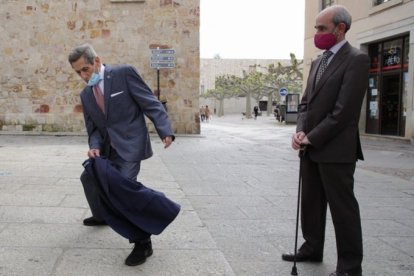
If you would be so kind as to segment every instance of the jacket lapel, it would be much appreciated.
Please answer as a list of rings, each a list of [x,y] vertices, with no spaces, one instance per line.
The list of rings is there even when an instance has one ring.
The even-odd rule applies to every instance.
[[[313,101],[312,100],[318,93],[333,73],[337,70],[339,66],[343,64],[343,60],[345,59],[348,54],[350,48],[350,44],[348,42],[342,46],[339,51],[335,54],[333,58],[329,64],[326,70],[319,81],[316,85],[314,85],[313,90],[310,97],[309,102]],[[314,84],[316,78],[316,74],[320,64],[322,56],[320,56],[316,62],[317,62],[315,68],[311,73],[312,80],[313,84]]]
[[[109,67],[105,66],[104,79],[104,92],[105,110],[105,118],[107,118],[108,114],[110,98],[110,94],[112,82],[112,77],[111,70]]]

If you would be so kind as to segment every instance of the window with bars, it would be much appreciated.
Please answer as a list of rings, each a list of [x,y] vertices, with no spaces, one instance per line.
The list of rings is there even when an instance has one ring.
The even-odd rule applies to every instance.
[[[334,5],[334,2],[336,1],[332,0],[322,0],[322,10],[330,6]]]

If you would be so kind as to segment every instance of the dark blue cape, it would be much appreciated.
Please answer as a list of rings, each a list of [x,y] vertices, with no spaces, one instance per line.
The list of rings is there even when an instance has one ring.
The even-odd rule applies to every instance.
[[[86,172],[92,181],[91,184],[96,185],[101,201],[99,212],[111,228],[126,238],[132,238],[138,227],[148,233],[153,234],[160,234],[176,217],[180,210],[180,205],[170,200],[162,193],[149,188],[139,182],[128,179],[121,175],[119,171],[113,167],[108,159],[99,157],[86,160],[83,164]]]

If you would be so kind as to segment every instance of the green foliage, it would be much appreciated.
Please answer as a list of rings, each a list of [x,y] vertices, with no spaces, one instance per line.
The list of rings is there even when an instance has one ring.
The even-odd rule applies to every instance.
[[[208,90],[205,94],[202,95],[202,97],[207,98],[213,98],[219,101],[218,117],[219,116],[220,117],[224,115],[224,99],[232,98],[233,97],[237,96],[237,87],[234,82],[234,76],[230,75],[220,75],[222,76],[217,76],[215,82],[215,88],[213,89]]]
[[[214,98],[218,100],[222,100],[227,98],[231,98],[235,96],[236,91],[236,87],[233,80],[234,76],[226,75],[220,75],[222,76],[217,76],[215,82],[215,89],[211,89],[206,92],[203,96],[203,97],[208,98]]]
[[[202,96],[206,98],[216,98],[220,103],[219,116],[224,115],[223,106],[224,99],[243,96],[246,97],[246,116],[251,118],[251,98],[255,99],[257,103],[266,95],[268,99],[268,114],[271,112],[273,99],[280,101],[279,92],[280,88],[285,87],[291,92],[295,92],[300,93],[302,89],[302,80],[303,76],[301,66],[304,61],[298,61],[293,53],[290,56],[290,65],[275,64],[271,64],[266,67],[256,64],[250,66],[249,72],[243,71],[242,76],[226,75],[217,76],[215,82],[215,89],[209,90]]]
[[[22,126],[22,130],[25,131],[31,131],[36,128],[36,126],[31,124],[25,124]]]

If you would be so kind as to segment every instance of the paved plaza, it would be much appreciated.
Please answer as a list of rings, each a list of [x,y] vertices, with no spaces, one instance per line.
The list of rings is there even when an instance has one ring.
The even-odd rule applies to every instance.
[[[2,132],[0,139],[0,276],[56,276],[67,275],[80,276],[169,275],[173,276],[218,275],[290,275],[292,264],[281,260],[281,253],[293,250],[294,241],[299,159],[296,152],[290,148],[290,138],[296,126],[280,124],[272,117],[262,116],[257,119],[242,119],[241,115],[228,115],[202,124],[202,135],[178,136],[171,148],[165,150],[157,137],[153,136],[154,157],[143,162],[139,180],[148,186],[164,192],[183,207],[179,216],[161,235],[153,237],[154,254],[141,266],[129,267],[123,264],[133,245],[107,227],[87,227],[82,225],[82,220],[91,215],[79,179],[87,150],[87,137],[83,135],[16,135]],[[366,160],[357,163],[355,192],[360,204],[364,241],[363,275],[414,275],[414,146],[403,141],[374,139],[363,137],[363,148]],[[298,275],[326,275],[335,270],[336,254],[334,234],[330,218],[328,218],[324,262],[319,264],[298,263]]]

